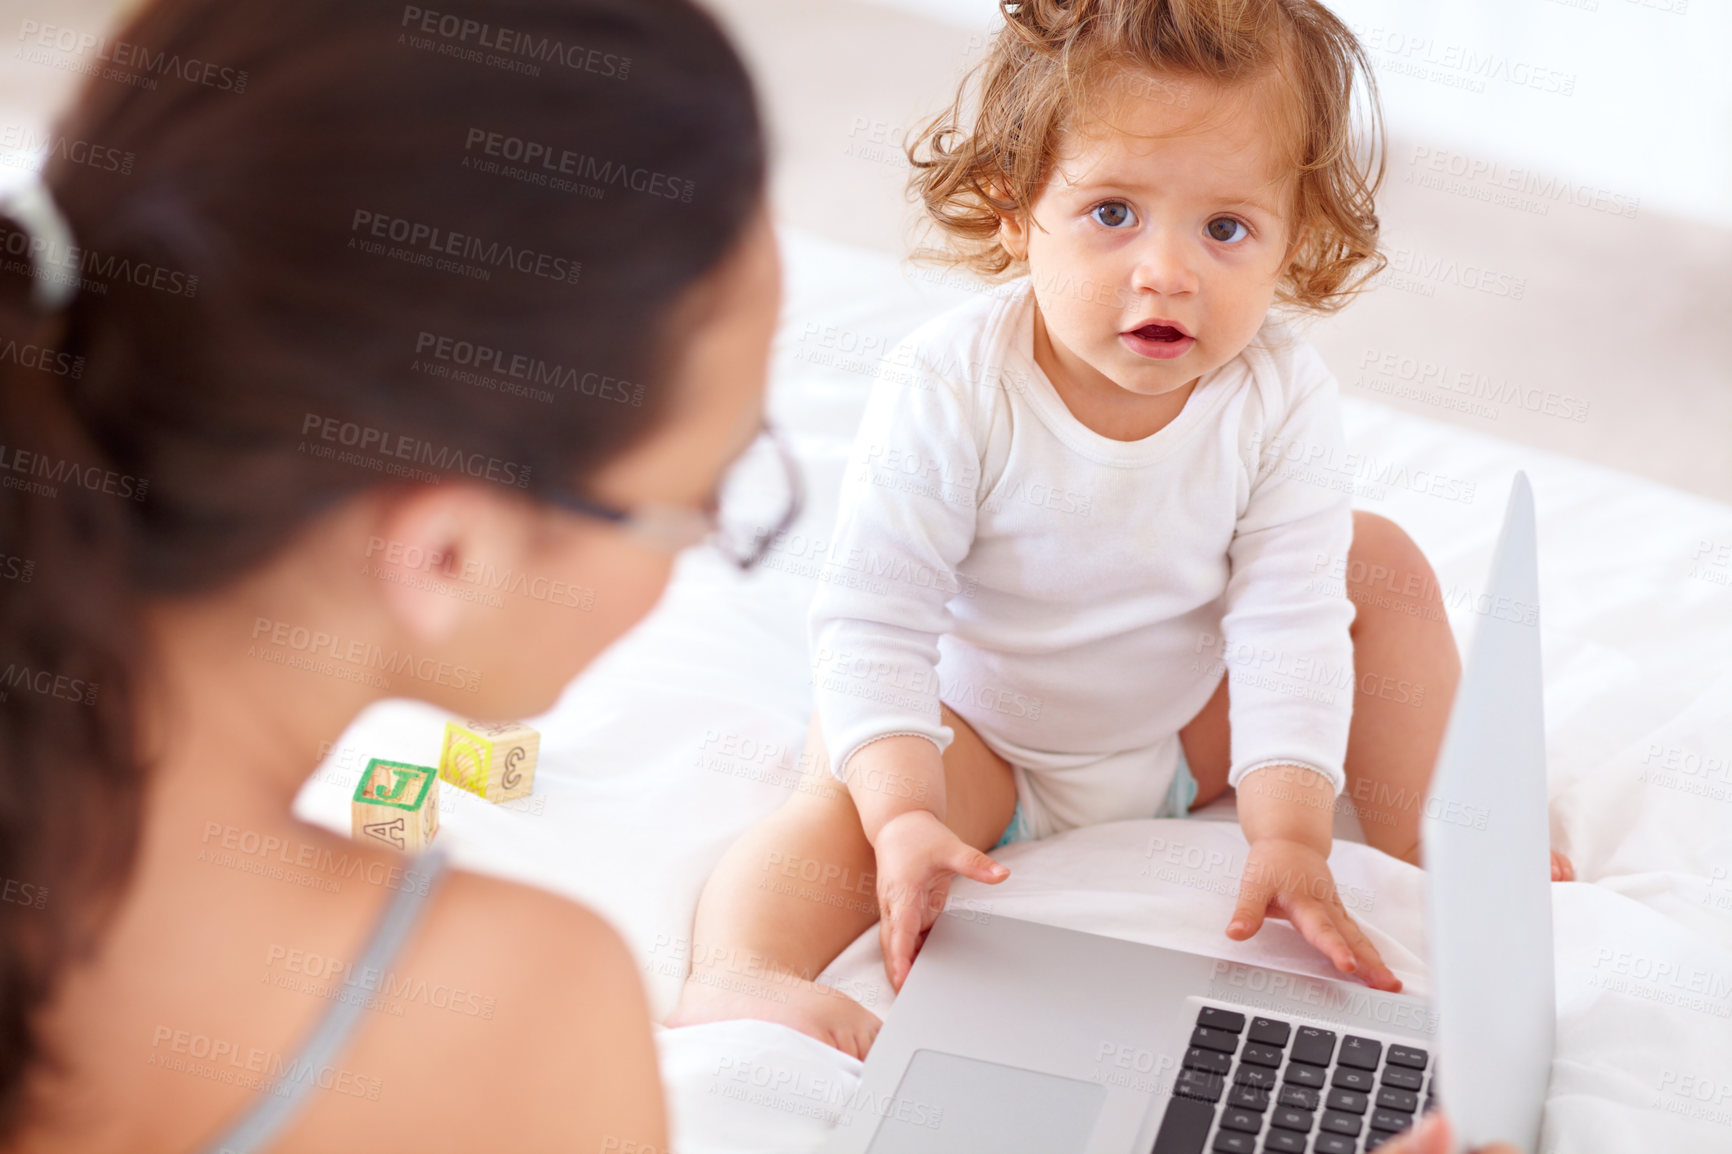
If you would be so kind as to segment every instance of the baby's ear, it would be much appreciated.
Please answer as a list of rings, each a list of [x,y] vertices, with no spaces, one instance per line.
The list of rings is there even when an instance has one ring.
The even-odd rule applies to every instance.
[[[1002,248],[1015,260],[1025,260],[1027,256],[1028,236],[1028,222],[1024,213],[1017,209],[1006,210],[997,206],[1009,203],[1012,199],[1008,190],[1003,184],[995,180],[987,183],[987,193],[993,202],[999,220],[998,239]]]
[[[1027,258],[1028,230],[1025,222],[1020,212],[999,213],[999,243],[1010,256],[1019,261]]]

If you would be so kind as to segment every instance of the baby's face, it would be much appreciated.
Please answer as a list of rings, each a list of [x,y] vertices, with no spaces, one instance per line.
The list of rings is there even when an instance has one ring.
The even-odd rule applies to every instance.
[[[1271,125],[1272,85],[1227,90],[1199,81],[1160,82],[1143,86],[1127,85],[1102,104],[1108,115],[1065,137],[1053,172],[1033,206],[1033,224],[1006,218],[1000,237],[1012,253],[1026,253],[1036,298],[1058,368],[1087,387],[1105,380],[1132,393],[1153,396],[1180,389],[1237,355],[1263,324],[1288,253],[1293,175],[1282,168]]]

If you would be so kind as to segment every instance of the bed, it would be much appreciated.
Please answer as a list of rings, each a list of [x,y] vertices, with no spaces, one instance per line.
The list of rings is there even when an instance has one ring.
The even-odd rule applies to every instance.
[[[1554,844],[1573,857],[1580,881],[1554,886],[1558,1035],[1542,1148],[1549,1151],[1732,1150],[1732,508],[1624,474],[1346,397],[1349,443],[1378,463],[1356,485],[1355,505],[1394,518],[1421,544],[1437,570],[1458,640],[1465,648],[1513,473],[1525,469],[1535,489],[1539,524],[1550,808]],[[770,415],[790,432],[808,484],[807,511],[761,571],[745,577],[702,549],[681,556],[667,594],[645,622],[574,680],[551,712],[530,721],[543,735],[533,797],[498,807],[443,789],[440,838],[461,865],[560,892],[605,914],[636,952],[657,1017],[671,1008],[686,968],[691,914],[706,873],[736,835],[790,790],[811,707],[803,615],[815,583],[843,466],[877,361],[918,321],[978,290],[956,278],[783,228],[786,298],[772,365]],[[1245,847],[1227,802],[1191,819],[1114,823],[1000,851],[1013,876],[998,888],[958,882],[951,901],[977,917],[1018,917],[1320,975],[1330,970],[1285,923],[1274,922],[1245,944],[1223,936]],[[681,1154],[816,1151],[857,1084],[860,1063],[779,1025],[733,1022],[657,1033],[675,1143]],[[303,818],[346,833],[349,795],[368,756],[435,763],[445,715],[422,703],[388,699],[363,712],[329,751],[296,800]],[[1421,872],[1352,840],[1339,840],[1331,860],[1352,911],[1412,993],[1426,992]],[[893,1004],[872,931],[833,964],[828,979],[882,1015]]]

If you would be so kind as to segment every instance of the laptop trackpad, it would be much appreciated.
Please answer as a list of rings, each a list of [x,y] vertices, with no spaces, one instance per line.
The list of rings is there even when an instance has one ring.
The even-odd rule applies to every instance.
[[[1006,1154],[1048,1154],[1060,1150],[1083,1150],[1107,1095],[1103,1085],[922,1049],[913,1054],[893,1098],[877,1111],[884,1116],[866,1154],[954,1154],[963,1149]]]

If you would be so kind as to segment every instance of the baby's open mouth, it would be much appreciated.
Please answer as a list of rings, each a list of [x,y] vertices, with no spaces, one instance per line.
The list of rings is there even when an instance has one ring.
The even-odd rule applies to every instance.
[[[1186,334],[1176,327],[1163,324],[1147,324],[1131,331],[1131,334],[1146,340],[1162,342],[1174,342],[1186,339]]]

